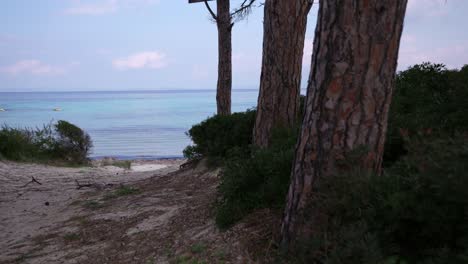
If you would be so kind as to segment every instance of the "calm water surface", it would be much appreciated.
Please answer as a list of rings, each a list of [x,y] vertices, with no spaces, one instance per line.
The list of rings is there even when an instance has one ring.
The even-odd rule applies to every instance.
[[[176,90],[172,91],[109,92],[89,92],[13,93],[0,93],[0,108],[5,108],[7,112],[0,112],[0,124],[5,124],[17,127],[36,127],[55,120],[66,120],[79,126],[87,131],[92,137],[94,144],[92,157],[113,156],[123,158],[151,158],[180,157],[185,146],[190,145],[190,140],[184,133],[194,124],[216,113],[215,91],[205,90]],[[256,105],[258,90],[234,90],[233,95],[233,111],[243,111]],[[61,112],[54,112],[53,108],[62,108]]]

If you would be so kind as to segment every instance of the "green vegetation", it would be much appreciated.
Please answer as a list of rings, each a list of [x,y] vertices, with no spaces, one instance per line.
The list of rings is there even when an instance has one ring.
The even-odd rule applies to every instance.
[[[65,241],[70,242],[75,241],[80,239],[80,235],[76,233],[68,233],[63,236],[63,238]]]
[[[301,254],[298,262],[305,263],[466,263],[468,259],[468,197],[466,193],[468,182],[466,171],[468,167],[468,142],[466,136],[457,136],[453,138],[414,138],[407,144],[408,154],[389,168],[380,177],[356,169],[342,173],[318,183],[317,192],[312,211],[324,215],[329,220],[317,226],[314,242],[303,238]]]
[[[88,162],[87,156],[92,146],[92,142],[90,136],[80,128],[68,122],[62,120],[57,122],[54,127],[56,132],[55,137],[55,142],[54,153],[57,157],[61,157],[66,160],[70,162],[81,164]]]
[[[294,148],[297,138],[297,129],[285,130],[275,130],[272,137],[272,144],[269,148],[261,149],[243,149],[239,147],[232,149],[226,161],[223,175],[219,189],[221,197],[217,205],[216,223],[222,228],[226,228],[233,224],[254,210],[262,208],[282,208],[289,184],[292,160],[294,155]]]
[[[207,119],[199,124],[195,125],[188,131],[187,135],[191,138],[194,143],[194,146],[188,146],[184,151],[184,157],[191,159],[197,159],[203,157],[207,158],[214,162],[219,161],[226,157],[230,149],[235,148],[247,148],[251,143],[251,134],[255,119],[255,110],[248,110],[243,113],[237,113],[227,116],[221,116],[217,115]]]
[[[226,255],[227,255],[225,250],[221,249],[219,249],[214,252],[214,256],[218,259],[220,263],[224,263],[224,262],[226,259]]]
[[[464,263],[468,262],[468,177],[468,114],[468,65],[459,70],[447,70],[443,65],[424,63],[397,74],[396,89],[390,111],[387,142],[384,157],[385,170],[382,176],[375,176],[352,166],[343,166],[349,169],[319,183],[317,189],[318,197],[313,209],[325,214],[329,219],[326,224],[318,228],[314,242],[305,237],[297,253],[297,261],[301,263]],[[188,133],[196,145],[186,148],[187,158],[199,158],[204,157],[220,161],[223,171],[216,209],[216,222],[220,228],[227,228],[255,210],[261,208],[283,208],[289,183],[298,129],[275,131],[270,148],[256,149],[251,146],[251,136],[255,111],[251,109],[245,113],[238,113],[234,116],[214,116],[193,127]],[[363,148],[347,158],[350,165],[357,164],[353,160],[366,152]]]
[[[191,251],[194,254],[199,254],[206,250],[206,248],[207,248],[205,244],[201,243],[197,243],[193,245],[192,244]]]
[[[137,188],[129,186],[121,185],[119,188],[112,192],[107,194],[104,196],[104,200],[107,200],[117,198],[123,196],[133,195],[141,193],[141,191]]]
[[[409,68],[409,69],[398,74],[396,80],[396,88],[393,97],[389,116],[387,138],[384,157],[384,165],[388,166],[397,160],[408,151],[405,146],[405,137],[418,134],[430,134],[433,136],[440,136],[444,135],[451,136],[458,132],[466,132],[468,129],[468,92],[468,65],[464,66],[461,70],[448,70],[444,65],[438,64],[423,63]]]
[[[93,210],[100,209],[98,208],[103,208],[104,206],[104,204],[94,200],[88,200],[83,203],[83,207]]]
[[[70,165],[82,165],[88,162],[87,156],[92,146],[91,140],[88,134],[76,126],[65,121],[59,121],[55,124],[50,124],[46,125],[42,128],[14,128],[3,125],[0,131],[0,158],[16,161],[31,162],[51,162],[62,163]]]

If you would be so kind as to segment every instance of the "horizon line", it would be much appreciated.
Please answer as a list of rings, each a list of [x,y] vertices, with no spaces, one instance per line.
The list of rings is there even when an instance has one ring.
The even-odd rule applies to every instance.
[[[80,93],[93,92],[97,93],[106,92],[175,92],[180,91],[178,92],[203,91],[216,91],[216,89],[144,89],[142,90],[76,90],[66,91],[52,90],[46,91],[48,90],[40,91],[0,91],[0,93]],[[260,89],[256,88],[241,88],[237,89],[232,89],[232,91],[257,91]]]

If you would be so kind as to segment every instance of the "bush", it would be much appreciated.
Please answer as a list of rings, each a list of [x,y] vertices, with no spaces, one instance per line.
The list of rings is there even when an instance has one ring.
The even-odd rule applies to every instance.
[[[468,196],[466,192],[468,185],[468,141],[466,135],[453,137],[422,139],[413,139],[408,145],[409,154],[384,172],[383,176],[377,176],[357,170],[325,179],[317,187],[315,206],[328,217],[328,226],[321,226],[317,236],[318,240],[308,244],[316,247],[308,248],[301,261],[320,263],[468,263]]]
[[[65,121],[60,121],[55,125],[49,124],[41,128],[14,128],[3,125],[0,131],[0,156],[8,160],[21,161],[28,161],[40,162],[57,161],[66,162],[70,164],[82,164],[87,162],[87,156],[92,146],[91,140],[88,134],[84,132],[79,128]]]
[[[187,134],[192,140],[194,145],[186,147],[184,151],[184,156],[190,159],[206,157],[212,160],[222,160],[232,148],[236,147],[241,148],[246,148],[251,144],[252,138],[252,131],[255,120],[255,110],[248,110],[245,112],[232,114],[226,116],[216,115],[205,120],[199,124],[195,125],[189,130]]]
[[[31,129],[27,128],[22,129],[9,127],[5,125],[3,125],[0,131],[0,155],[9,160],[22,161],[28,161],[36,159],[39,160],[48,156],[53,144],[51,126],[47,125],[42,128]]]
[[[396,78],[396,88],[393,97],[389,115],[387,139],[385,148],[384,165],[389,166],[408,152],[404,145],[404,139],[405,135],[413,135],[418,133],[445,134],[449,133],[452,134],[458,131],[466,131],[468,128],[468,103],[466,98],[468,98],[468,65],[464,66],[461,70],[449,70],[442,64],[423,63],[418,65],[413,66],[406,70],[399,73]]]
[[[227,228],[254,210],[262,208],[283,208],[289,184],[291,167],[294,154],[294,148],[297,138],[298,128],[286,130],[275,130],[272,136],[272,143],[270,147],[263,149],[245,149],[237,148],[232,150],[229,154],[220,184],[219,190],[221,197],[218,202],[216,220],[217,225],[222,228]]]
[[[75,163],[81,164],[87,162],[87,157],[92,146],[92,142],[90,136],[78,127],[66,121],[61,120],[54,126],[57,134],[56,141],[56,145],[53,151],[57,158],[61,157],[66,160]]]

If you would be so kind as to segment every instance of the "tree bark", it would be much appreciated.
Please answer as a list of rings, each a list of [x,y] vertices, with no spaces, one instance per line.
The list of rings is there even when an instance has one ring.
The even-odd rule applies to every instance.
[[[292,127],[297,121],[298,116],[303,53],[307,20],[307,15],[311,6],[310,0],[294,0],[290,1],[282,0],[266,0],[264,10],[264,28],[263,49],[262,68],[256,120],[253,135],[253,140],[254,144],[261,147],[265,147],[269,145],[270,138],[272,129],[279,127]]]
[[[232,26],[230,10],[230,0],[217,0],[217,16],[218,40],[218,72],[217,93],[216,97],[217,105],[217,115],[229,115],[231,112],[231,100],[232,78]]]
[[[385,136],[387,128],[387,117],[393,89],[400,41],[406,8],[407,0],[320,0],[318,20],[315,36],[311,70],[307,93],[305,115],[296,149],[296,153],[281,233],[281,243],[284,249],[291,249],[297,241],[313,237],[315,227],[326,225],[326,218],[313,208],[314,188],[321,179],[334,175],[340,168],[340,161],[346,158],[347,153],[360,146],[366,146],[368,151],[360,160],[361,167],[380,173],[381,167]]]

